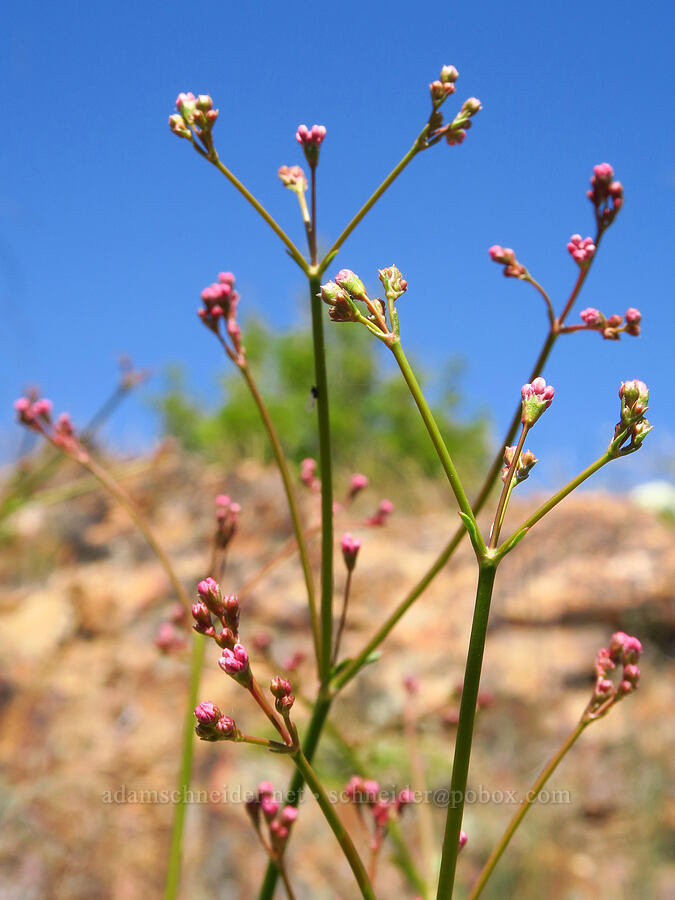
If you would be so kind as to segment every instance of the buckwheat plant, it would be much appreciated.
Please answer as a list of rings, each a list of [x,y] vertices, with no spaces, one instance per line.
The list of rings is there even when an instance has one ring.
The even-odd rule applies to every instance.
[[[182,606],[162,628],[156,642],[164,652],[182,651],[186,642],[181,623],[186,609],[193,623],[192,665],[178,787],[190,784],[193,736],[205,741],[249,744],[286,757],[293,772],[282,802],[265,781],[247,806],[248,816],[269,859],[258,900],[271,900],[279,878],[289,898],[295,897],[286,855],[304,785],[310,789],[350,866],[361,897],[374,900],[378,853],[387,839],[398,844],[400,865],[418,897],[452,898],[459,852],[470,838],[461,828],[491,600],[500,563],[554,507],[603,466],[639,450],[651,427],[645,417],[650,394],[642,380],[627,380],[620,385],[618,422],[603,453],[506,536],[501,535],[512,491],[530,475],[538,460],[530,448],[537,422],[553,404],[555,392],[542,373],[559,338],[581,331],[595,331],[608,341],[640,334],[641,313],[636,308],[608,316],[594,308],[583,309],[577,322],[568,321],[606,234],[623,206],[623,189],[608,162],[595,166],[587,191],[594,217],[593,235],[571,235],[567,244],[577,275],[566,301],[558,306],[511,249],[495,244],[488,254],[507,276],[530,284],[543,299],[548,323],[542,345],[519,390],[514,384],[514,415],[479,492],[470,500],[405,352],[397,309],[409,290],[405,276],[394,264],[360,275],[332,263],[367,213],[414,159],[444,142],[451,148],[464,142],[482,103],[470,96],[452,118],[444,119],[443,106],[456,91],[458,71],[446,65],[430,86],[430,111],[408,151],[323,253],[317,247],[317,173],[328,130],[322,125],[299,125],[296,135],[309,172],[296,164],[279,167],[281,184],[297,196],[308,250],[305,255],[253,194],[236,177],[216,150],[215,128],[219,115],[210,96],[180,93],[169,121],[171,130],[225,177],[270,227],[307,280],[312,327],[319,460],[303,460],[299,479],[305,490],[320,496],[320,524],[303,524],[296,497],[297,484],[246,356],[245,339],[237,318],[239,298],[232,272],[223,272],[201,292],[200,319],[247,384],[272,448],[288,503],[293,535],[247,584],[230,594],[222,588],[225,552],[236,532],[239,507],[226,497],[217,498],[212,557],[191,601],[135,503],[83,445],[67,415],[53,419],[49,401],[26,397],[16,403],[19,420],[91,471],[133,517],[165,568]],[[386,346],[393,355],[429,435],[450,488],[449,502],[458,508],[460,523],[431,567],[378,625],[359,652],[347,659],[341,653],[341,639],[349,621],[349,595],[365,546],[347,531],[338,540],[346,578],[342,597],[334,598],[335,523],[368,483],[367,475],[355,474],[342,501],[335,501],[331,461],[331,423],[324,334],[326,312],[331,327],[362,327]],[[377,658],[379,647],[450,559],[466,534],[476,558],[476,595],[452,760],[448,749],[449,802],[439,866],[434,866],[433,829],[423,807],[411,811],[419,820],[421,862],[413,858],[398,832],[398,821],[412,798],[407,788],[385,799],[371,773],[357,771],[344,792],[369,840],[370,859],[365,863],[312,764],[323,731],[344,742],[329,715],[336,696]],[[256,670],[273,661],[266,637],[248,634],[241,599],[272,566],[296,551],[304,577],[316,667],[316,689],[302,698],[287,678],[276,674],[266,686],[256,676]],[[595,687],[577,725],[543,770],[485,864],[469,896],[478,897],[520,823],[556,767],[584,731],[639,685],[640,641],[618,632],[597,655]],[[199,682],[207,641],[215,645],[218,667],[241,688],[241,701],[256,703],[273,732],[248,735],[211,700],[199,700]],[[177,806],[165,888],[167,899],[178,895],[185,809]],[[415,786],[423,788],[414,706],[411,702],[404,726]],[[501,489],[487,532],[476,519],[501,479]],[[384,526],[394,506],[385,498],[363,525]],[[312,570],[307,542],[315,533],[322,539],[320,572]],[[311,710],[308,722],[299,727],[295,719],[296,695]],[[411,697],[418,689],[416,679],[409,675],[404,685]],[[298,658],[286,662],[286,672],[297,667]]]

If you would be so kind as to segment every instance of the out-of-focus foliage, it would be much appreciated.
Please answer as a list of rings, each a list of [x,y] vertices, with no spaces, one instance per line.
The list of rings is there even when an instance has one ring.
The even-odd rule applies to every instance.
[[[363,330],[344,326],[327,329],[327,362],[329,378],[334,460],[339,469],[359,470],[381,482],[386,477],[441,476],[441,470],[433,447],[398,370],[384,373],[374,351],[372,338]],[[288,457],[295,462],[317,454],[316,424],[312,398],[313,366],[311,334],[304,328],[272,333],[258,320],[248,320],[243,331],[249,365],[267,405]],[[247,456],[268,461],[272,456],[257,411],[240,373],[224,358],[223,396],[220,408],[207,410],[187,392],[180,367],[168,370],[166,390],[157,399],[166,433],[177,438],[187,450],[230,463]],[[479,475],[487,455],[486,422],[483,418],[463,423],[453,415],[458,405],[457,383],[460,367],[455,359],[433,384],[433,394],[442,399],[434,405],[434,414],[449,448],[463,475],[470,481]],[[424,385],[424,372],[414,366],[419,379]]]

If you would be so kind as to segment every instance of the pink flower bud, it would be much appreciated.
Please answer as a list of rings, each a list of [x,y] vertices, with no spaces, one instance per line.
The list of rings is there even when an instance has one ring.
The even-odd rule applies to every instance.
[[[285,806],[281,814],[280,819],[283,824],[289,826],[297,819],[298,815],[298,809],[293,806]]]
[[[218,707],[210,701],[206,701],[201,703],[195,708],[194,713],[198,721],[203,725],[215,725],[217,721],[221,718],[222,714]]]
[[[296,134],[296,139],[302,146],[308,163],[313,169],[316,165],[319,157],[319,148],[326,135],[326,127],[314,124],[310,130],[303,124],[298,127]]]
[[[335,277],[335,283],[349,294],[356,299],[361,299],[366,296],[366,292],[365,287],[360,279],[352,270],[346,269],[341,269]]]
[[[258,794],[261,799],[266,796],[274,794],[274,786],[271,782],[267,781],[262,781],[258,786]]]
[[[301,167],[297,166],[287,167],[289,166],[281,166],[278,171],[278,175],[283,185],[298,194],[304,193],[308,187],[307,179]]]
[[[198,601],[192,605],[191,610],[195,625],[196,630],[203,633],[207,630],[213,627],[210,611],[202,601]]]
[[[468,841],[468,837],[467,833],[461,829],[459,839],[459,850],[461,851]]]
[[[266,819],[270,821],[275,817],[279,809],[279,802],[272,796],[265,795],[261,801],[261,809]]]
[[[350,533],[346,533],[342,538],[341,543],[341,547],[344,561],[348,571],[352,571],[355,566],[358,553],[361,546],[361,540],[353,537]]]
[[[349,496],[352,499],[361,491],[367,488],[369,483],[368,479],[365,475],[356,473],[352,475]]]
[[[234,720],[228,716],[221,716],[216,724],[216,730],[221,739],[228,740],[236,737],[238,732]]]
[[[580,316],[587,326],[591,328],[604,325],[605,321],[604,317],[600,311],[595,308],[590,308],[590,307],[581,311]]]
[[[387,299],[391,302],[395,302],[407,289],[407,282],[398,268],[392,265],[392,266],[379,270],[378,271],[379,278],[383,286]]]
[[[271,679],[270,686],[271,692],[276,699],[280,699],[291,694],[292,690],[291,683],[286,679],[280,676],[275,676]]]
[[[516,277],[521,278],[526,275],[526,269],[517,261],[514,251],[510,248],[505,248],[499,245],[493,245],[489,250],[489,254],[492,260],[505,266],[503,273],[506,277]]]
[[[567,246],[568,250],[576,262],[581,266],[587,266],[594,254],[596,248],[592,238],[588,237],[584,239],[578,234],[573,234]]]
[[[245,684],[250,680],[249,658],[245,648],[237,642],[232,649],[226,648],[222,651],[222,655],[218,662],[219,666],[228,674],[237,679],[240,683]]]
[[[538,377],[532,383],[528,383],[523,386],[521,390],[522,402],[522,415],[521,420],[523,424],[531,427],[551,404],[554,396],[554,388],[550,385],[547,386],[545,381],[542,377]]]
[[[450,65],[446,65],[442,67],[440,77],[441,82],[446,83],[453,83],[458,80],[459,75],[458,71],[454,66]]]

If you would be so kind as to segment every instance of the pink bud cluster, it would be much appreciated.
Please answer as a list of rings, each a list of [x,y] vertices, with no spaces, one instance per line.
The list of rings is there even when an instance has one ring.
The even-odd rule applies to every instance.
[[[300,166],[293,166],[289,167],[284,165],[278,169],[278,176],[285,187],[299,194],[303,194],[307,190],[308,184],[307,179],[304,172]]]
[[[360,539],[353,537],[350,533],[346,533],[341,540],[341,546],[343,558],[348,571],[352,571],[356,564],[356,559],[362,543]]]
[[[219,708],[210,701],[203,701],[195,708],[194,713],[198,723],[195,730],[198,737],[208,742],[240,740],[241,736],[234,721],[231,717],[223,715]]]
[[[529,427],[533,426],[546,409],[550,407],[555,393],[552,385],[547,385],[543,377],[538,377],[531,383],[527,383],[521,388],[522,406],[522,413],[521,420],[522,424]]]
[[[218,277],[218,281],[208,286],[202,291],[201,296],[204,306],[198,310],[198,315],[206,326],[215,333],[219,334],[220,321],[224,320],[226,332],[232,343],[233,350],[227,350],[236,361],[243,362],[245,350],[241,342],[241,330],[236,320],[237,309],[239,300],[239,293],[234,289],[235,277],[232,272],[221,272]]]
[[[221,657],[218,661],[218,664],[223,671],[245,686],[250,683],[251,676],[248,653],[242,644],[236,643],[233,648],[225,647],[222,651]]]
[[[344,791],[346,798],[355,805],[357,813],[362,822],[368,827],[365,815],[366,811],[370,820],[370,845],[373,853],[377,853],[386,835],[389,824],[393,821],[398,821],[404,808],[414,801],[414,795],[409,788],[402,789],[394,798],[390,799],[382,795],[379,783],[371,779],[365,779],[356,775],[349,779]]]
[[[596,657],[595,670],[596,680],[592,696],[584,714],[584,719],[590,721],[605,715],[612,706],[626,695],[635,691],[639,685],[640,671],[637,664],[642,652],[642,644],[638,639],[623,632],[616,632],[610,639],[609,647],[600,648]],[[611,674],[620,667],[622,669],[618,686],[613,683]]]
[[[285,717],[286,717],[294,704],[295,698],[292,693],[292,686],[290,681],[280,676],[276,676],[271,679],[270,686],[270,690],[275,699],[275,709]]]
[[[439,80],[435,80],[429,85],[431,98],[434,109],[438,108],[449,96],[455,92],[455,83],[459,76],[458,70],[453,65],[447,65],[442,67]]]
[[[321,125],[314,125],[310,128],[303,124],[298,127],[296,134],[296,140],[301,144],[307,161],[311,168],[315,168],[318,162],[320,145],[321,145],[326,135],[326,128]]]
[[[613,221],[623,204],[623,187],[619,181],[614,180],[614,171],[610,163],[602,163],[595,166],[590,181],[591,189],[586,192],[594,207],[597,221],[601,228],[607,227]]]
[[[526,268],[517,261],[514,251],[510,248],[506,248],[499,245],[493,245],[489,250],[489,254],[492,260],[504,266],[503,274],[507,277],[525,278],[528,274]]]
[[[194,135],[202,140],[207,149],[212,149],[211,131],[218,117],[219,111],[213,108],[212,98],[208,95],[200,95],[196,96],[190,92],[179,94],[176,100],[177,113],[169,116],[169,126],[173,133],[182,138],[192,140],[194,128]]]
[[[364,524],[371,526],[384,526],[394,510],[394,505],[389,499],[383,499],[380,503],[376,512],[371,516],[365,520]]]
[[[514,483],[518,484],[527,479],[530,472],[538,460],[530,450],[525,450],[521,454],[514,472]],[[501,471],[501,477],[502,481],[506,482],[516,451],[516,446],[506,446],[504,456],[504,466]]]
[[[312,458],[304,458],[300,464],[300,478],[302,482],[307,488],[313,492],[320,492],[321,482],[316,476],[317,468],[317,462]]]
[[[582,238],[580,234],[573,234],[570,239],[567,245],[568,252],[580,267],[588,267],[596,249],[596,245],[591,237]]]
[[[275,795],[274,786],[269,782],[261,782],[257,791],[257,795],[246,803],[247,812],[257,833],[262,837],[261,830],[262,822],[267,827],[269,841],[269,848],[274,859],[280,859],[288,839],[291,827],[298,817],[298,811],[296,807],[291,805],[282,805]]]
[[[587,329],[597,331],[607,340],[619,340],[621,332],[633,336],[639,336],[641,331],[641,322],[642,316],[640,310],[632,307],[626,310],[624,316],[615,314],[607,318],[598,309],[590,307],[581,311],[580,316]]]
[[[24,396],[17,399],[14,403],[18,421],[30,429],[38,432],[55,446],[80,462],[86,462],[89,458],[88,452],[78,439],[71,419],[68,413],[62,413],[54,420],[52,416],[53,403],[48,399]]]
[[[227,495],[222,494],[217,496],[215,500],[216,508],[216,534],[215,543],[221,549],[225,549],[230,543],[237,531],[238,527],[239,516],[241,512],[241,505],[235,502]]]
[[[474,97],[470,97],[464,103],[460,111],[452,122],[448,127],[446,134],[446,141],[451,147],[463,143],[467,132],[472,126],[471,118],[482,109],[481,101]]]
[[[642,443],[653,427],[645,417],[649,402],[649,391],[645,383],[639,380],[631,380],[622,383],[619,393],[621,404],[620,420],[615,427],[614,440],[624,434],[620,449],[622,454],[629,453],[639,449]],[[626,444],[630,438],[630,444]]]
[[[198,598],[192,606],[192,616],[194,620],[194,630],[211,638],[222,648],[233,651],[238,642],[240,610],[239,598],[235,595],[223,595],[219,585],[213,578],[209,577],[199,582],[197,589]],[[220,632],[215,632],[214,619],[218,620],[223,628]]]

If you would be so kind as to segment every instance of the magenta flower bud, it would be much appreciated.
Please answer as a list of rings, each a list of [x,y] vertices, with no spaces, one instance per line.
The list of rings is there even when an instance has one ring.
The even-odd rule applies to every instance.
[[[229,675],[233,677],[241,684],[246,686],[250,680],[250,676],[249,658],[245,648],[237,642],[232,649],[228,648],[223,649],[221,658],[218,661],[219,666]]]
[[[48,421],[51,415],[53,405],[51,400],[44,398],[34,401],[31,408],[31,413],[33,417],[40,417]]]
[[[14,401],[13,407],[20,415],[25,413],[30,409],[31,403],[29,399],[25,397],[21,397]]]
[[[271,692],[276,699],[281,699],[291,694],[292,690],[291,683],[286,679],[280,676],[275,676],[271,679],[270,686]]]
[[[265,795],[261,801],[261,809],[268,822],[274,819],[279,809],[279,803],[273,796]]]
[[[506,277],[514,277],[523,278],[527,273],[526,268],[517,261],[513,249],[503,247],[499,245],[493,245],[489,250],[489,254],[492,260],[505,266],[503,273]]]
[[[362,282],[352,270],[346,269],[341,269],[335,277],[335,283],[342,288],[355,299],[361,299],[367,296],[365,288]]]
[[[374,804],[372,808],[372,814],[376,825],[383,829],[386,828],[389,822],[392,810],[387,800],[381,799]]]
[[[605,325],[605,319],[601,312],[595,308],[590,307],[581,311],[580,316],[589,328],[593,328]]]
[[[441,68],[440,78],[441,82],[446,83],[453,83],[458,80],[459,75],[458,70],[452,65],[446,65]]]
[[[609,654],[611,659],[615,662],[626,664],[631,664],[637,662],[642,652],[642,644],[638,639],[623,632],[615,632],[610,639]]]
[[[205,725],[215,725],[217,721],[221,718],[222,714],[220,710],[216,705],[209,701],[205,701],[200,703],[194,710],[195,715],[200,724]]]
[[[640,333],[640,325],[642,317],[641,312],[636,308],[630,308],[625,312],[626,332],[632,336],[638,336]]]
[[[280,818],[280,820],[283,825],[290,826],[297,819],[298,815],[298,810],[295,806],[286,805],[282,811]]]
[[[380,792],[380,785],[376,780],[370,779],[364,779],[362,786],[362,791],[367,802],[371,803],[375,803]]]
[[[349,780],[344,790],[345,794],[349,800],[357,802],[362,799],[363,787],[363,780],[359,775],[354,775]]]
[[[584,239],[578,234],[573,234],[567,244],[567,248],[573,258],[579,265],[584,267],[588,265],[594,254],[596,248],[592,238],[588,237]]]
[[[206,605],[201,600],[192,605],[191,610],[195,625],[196,630],[203,633],[207,630],[212,628],[213,625],[210,612]]]
[[[358,553],[361,546],[361,540],[353,537],[350,533],[346,533],[342,538],[341,543],[341,547],[344,561],[348,571],[352,571],[355,566]]]
[[[221,739],[228,740],[235,738],[238,733],[236,725],[234,721],[231,717],[223,715],[218,720],[215,727],[218,734]]]
[[[274,792],[274,786],[271,782],[267,781],[262,781],[258,786],[258,792],[260,799],[268,795],[272,795]]]
[[[614,173],[613,168],[609,163],[602,163],[594,167],[594,175],[597,181],[604,182],[608,184],[612,181]]]
[[[310,130],[303,124],[298,127],[296,134],[296,139],[302,146],[308,163],[313,169],[318,161],[320,146],[326,135],[326,127],[314,124]]]
[[[468,841],[468,837],[467,833],[461,829],[459,839],[459,850],[461,851]]]
[[[398,268],[392,265],[390,267],[378,270],[379,278],[383,286],[387,299],[392,302],[396,301],[407,289],[407,282]]]
[[[633,664],[624,665],[623,674],[623,680],[628,682],[635,688],[638,684],[640,676],[640,670],[638,666]]]
[[[547,386],[545,381],[542,377],[538,377],[532,383],[528,383],[523,386],[521,390],[522,402],[522,411],[521,422],[529,427],[533,426],[546,409],[551,405],[554,394],[554,388],[550,385]]]
[[[223,617],[225,621],[225,625],[236,635],[238,630],[240,615],[240,604],[237,595],[232,594],[224,597],[222,603]]]

